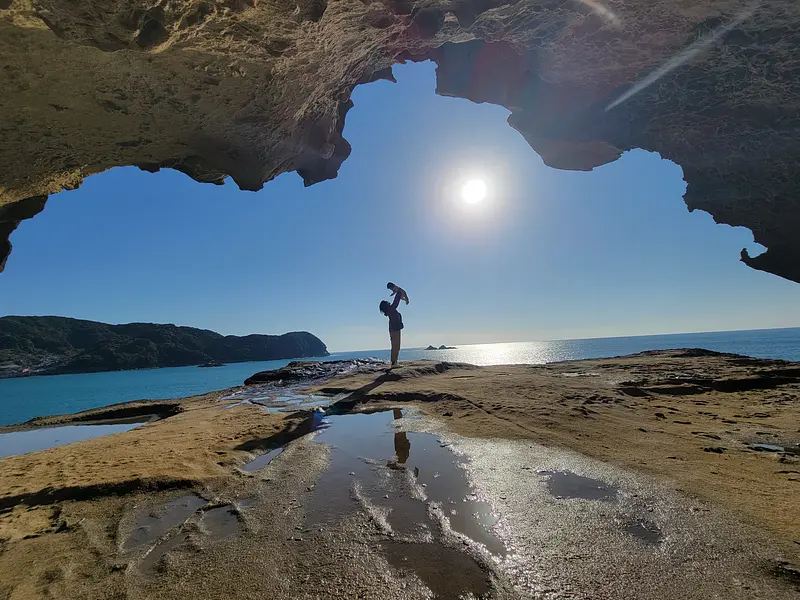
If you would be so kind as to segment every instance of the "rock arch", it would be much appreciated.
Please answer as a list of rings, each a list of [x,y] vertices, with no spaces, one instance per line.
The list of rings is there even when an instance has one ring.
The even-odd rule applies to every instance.
[[[800,282],[800,204],[796,197],[800,171],[800,67],[795,50],[800,44],[800,6],[788,1],[678,0],[664,3],[636,0],[291,0],[0,0],[0,269],[11,250],[8,237],[20,221],[41,212],[48,194],[79,186],[84,177],[115,166],[136,165],[149,171],[172,167],[201,182],[220,183],[229,175],[244,190],[255,190],[282,172],[297,171],[307,185],[335,177],[351,149],[342,133],[354,86],[380,78],[391,79],[391,66],[401,61],[431,59],[437,63],[437,93],[504,105],[511,110],[509,121],[551,167],[584,170],[615,160],[625,149],[642,148],[656,152],[682,166],[687,184],[686,205],[712,214],[717,222],[748,227],[769,251],[753,259],[743,250],[741,259],[752,267]],[[641,90],[616,105],[630,89]]]

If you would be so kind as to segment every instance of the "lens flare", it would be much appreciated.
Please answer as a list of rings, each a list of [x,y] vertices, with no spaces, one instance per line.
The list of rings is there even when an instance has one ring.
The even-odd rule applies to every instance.
[[[596,0],[578,0],[613,26],[619,28],[621,25],[621,21],[617,15],[610,9]]]
[[[756,0],[750,4],[732,20],[714,29],[680,52],[669,59],[657,69],[638,82],[626,92],[606,107],[606,112],[621,104],[648,87],[670,72],[679,67],[696,56],[711,45],[717,42],[733,29],[752,16],[762,1]]]

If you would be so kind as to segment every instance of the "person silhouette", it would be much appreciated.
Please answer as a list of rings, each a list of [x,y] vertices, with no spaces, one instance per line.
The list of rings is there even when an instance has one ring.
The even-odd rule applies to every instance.
[[[401,294],[395,294],[392,304],[385,300],[380,302],[379,309],[389,320],[389,329],[391,348],[391,367],[397,366],[401,342],[401,331],[404,327],[402,319],[402,315],[398,312],[397,308],[401,299]]]

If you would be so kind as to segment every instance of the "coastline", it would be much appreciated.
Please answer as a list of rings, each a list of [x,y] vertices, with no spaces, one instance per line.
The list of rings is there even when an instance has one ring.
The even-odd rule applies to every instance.
[[[263,334],[223,335],[210,330],[170,324],[136,322],[121,324],[114,324],[68,317],[8,315],[0,318],[0,336],[5,340],[0,352],[0,374],[5,378],[26,377],[32,375],[80,374],[149,368],[196,366],[211,362],[235,362],[245,360],[276,360],[328,355],[327,346],[318,338],[307,331],[294,331],[276,335]]]
[[[654,481],[665,490],[720,517],[721,529],[748,533],[740,542],[742,552],[773,553],[768,566],[758,566],[759,577],[783,564],[790,574],[800,561],[800,518],[794,509],[800,470],[800,364],[694,350],[649,352],[612,359],[594,359],[537,365],[476,366],[417,360],[390,372],[376,369],[303,385],[307,393],[335,397],[328,413],[345,415],[395,407],[420,412],[420,422],[454,439],[458,448],[516,447],[521,443],[567,453]],[[222,504],[233,489],[257,488],[272,499],[275,524],[249,524],[230,552],[243,552],[255,531],[271,531],[262,539],[286,555],[264,559],[270,568],[286,576],[285,561],[299,560],[293,527],[305,527],[296,520],[313,509],[307,499],[330,460],[326,447],[312,442],[306,434],[314,430],[314,411],[268,412],[256,404],[227,405],[219,400],[240,387],[182,399],[124,403],[76,414],[42,418],[17,426],[0,429],[0,433],[156,415],[160,418],[126,432],[0,460],[0,573],[15,572],[13,589],[22,589],[46,570],[66,563],[88,564],[87,535],[103,565],[129,565],[121,570],[110,569],[85,577],[60,579],[52,584],[67,597],[81,584],[99,594],[103,586],[133,587],[132,597],[146,597],[150,584],[130,572],[143,556],[119,550],[126,531],[107,525],[116,519],[127,526],[135,507],[184,490]],[[246,474],[242,468],[248,460],[277,447],[287,448],[266,476]],[[364,538],[360,529],[344,541],[320,540],[318,551],[335,551],[358,540],[369,549],[387,543]],[[493,490],[502,520],[504,504],[527,490]],[[296,597],[273,577],[266,589],[276,597]],[[166,587],[192,584],[165,566]],[[31,553],[41,553],[43,566],[34,568],[26,562]],[[755,449],[757,443],[780,445],[781,452]],[[178,553],[176,561],[202,559]],[[343,598],[354,590],[343,583]]]
[[[202,369],[186,367],[64,375],[44,378],[37,377],[0,380],[0,393],[7,401],[0,403],[0,424],[20,423],[39,415],[79,411],[120,402],[144,399],[163,399],[187,397],[239,385],[256,371],[282,367],[289,360],[260,364],[248,362],[232,363],[217,369]],[[800,361],[800,329],[794,329],[630,337],[564,341],[466,345],[454,350],[423,351],[410,348],[401,351],[400,357],[402,361],[433,360],[481,365],[514,364],[541,364],[568,360],[622,356],[643,351],[676,348],[704,348],[721,352],[732,352],[760,358],[771,358]],[[335,353],[319,360],[356,359],[370,357],[388,359],[388,350]]]
[[[264,359],[229,360],[224,362],[212,361],[217,364],[192,362],[184,364],[165,365],[155,366],[111,369],[79,370],[38,370],[26,372],[18,371],[9,371],[5,373],[0,373],[0,380],[7,379],[23,379],[35,377],[51,377],[65,375],[79,375],[86,374],[132,372],[187,367],[219,367],[231,364],[236,364],[260,362],[303,360],[324,358],[332,354],[328,353],[324,355],[303,355]]]

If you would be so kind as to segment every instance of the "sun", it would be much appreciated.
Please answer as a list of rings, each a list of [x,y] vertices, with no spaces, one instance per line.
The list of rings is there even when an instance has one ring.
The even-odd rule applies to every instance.
[[[484,200],[487,194],[487,184],[481,179],[471,179],[464,183],[461,189],[461,196],[464,201],[470,204],[476,204]]]

